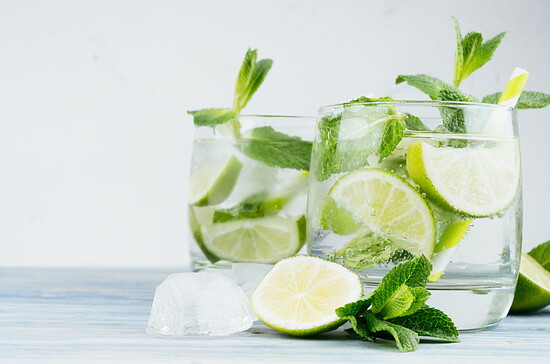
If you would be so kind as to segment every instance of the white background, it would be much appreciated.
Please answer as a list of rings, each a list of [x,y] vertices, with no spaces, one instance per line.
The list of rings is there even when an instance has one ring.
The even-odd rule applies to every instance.
[[[235,77],[247,47],[258,48],[260,58],[274,58],[274,68],[246,111],[250,113],[296,114],[314,115],[320,105],[345,101],[364,94],[389,95],[399,98],[426,98],[410,87],[393,85],[397,74],[427,73],[451,81],[454,54],[454,32],[450,16],[455,15],[461,22],[463,33],[476,29],[488,38],[504,30],[509,31],[493,60],[463,84],[463,89],[479,97],[503,89],[514,66],[521,66],[532,73],[526,89],[550,92],[550,2],[545,0],[481,1],[223,1],[103,1],[31,1],[1,0],[0,9],[0,266],[185,266],[188,262],[186,236],[186,191],[193,123],[186,110],[231,105]],[[526,250],[550,238],[550,162],[550,110],[520,111],[525,199],[524,246]]]

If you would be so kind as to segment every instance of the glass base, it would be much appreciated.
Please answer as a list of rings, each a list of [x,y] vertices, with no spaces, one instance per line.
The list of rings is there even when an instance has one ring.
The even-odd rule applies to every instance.
[[[465,332],[485,330],[497,326],[507,315],[513,300],[514,292],[514,287],[507,286],[481,287],[452,287],[454,288],[440,287],[428,287],[431,295],[426,303],[430,306],[434,307],[442,311],[450,317],[460,332]],[[365,285],[365,292],[370,292],[377,287],[367,283]]]
[[[193,272],[197,272],[209,269],[216,269],[231,270],[233,265],[233,262],[225,261],[223,260],[213,263],[208,260],[206,260],[192,259],[191,266],[191,268]]]

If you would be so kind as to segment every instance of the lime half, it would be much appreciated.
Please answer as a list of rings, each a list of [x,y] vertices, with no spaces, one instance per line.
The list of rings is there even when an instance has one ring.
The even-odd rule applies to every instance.
[[[492,147],[470,147],[464,148],[436,147],[421,141],[410,144],[407,159],[407,168],[412,179],[435,201],[442,206],[467,216],[476,217],[486,217],[494,215],[504,210],[515,200],[519,184],[520,175],[518,146],[516,142],[501,142]]]
[[[522,253],[520,266],[520,270],[514,298],[510,311],[513,313],[526,313],[536,311],[550,304],[550,272],[532,257],[526,253]]]
[[[205,248],[213,255],[222,259],[234,262],[275,263],[281,259],[295,254],[303,244],[303,233],[304,219],[287,218],[276,216],[270,216],[261,218],[246,218],[220,223],[207,224],[201,227],[202,239]]]
[[[219,163],[210,163],[203,166],[191,175],[190,180],[190,204],[197,206],[214,205],[223,202],[231,193],[234,187],[243,164],[234,156],[231,157]]]
[[[285,333],[298,336],[308,336],[335,329],[345,322],[336,315],[335,310],[348,303],[353,302],[361,298],[363,291],[363,286],[357,274],[338,264],[315,257],[307,256],[296,256],[279,261],[263,279],[251,296],[251,306],[256,315],[268,326]]]
[[[365,223],[371,231],[382,237],[391,239],[402,248],[415,255],[424,254],[428,259],[432,256],[436,237],[434,219],[428,206],[418,191],[405,181],[396,175],[381,169],[367,168],[348,173],[339,179],[331,189],[328,194],[341,206]]]

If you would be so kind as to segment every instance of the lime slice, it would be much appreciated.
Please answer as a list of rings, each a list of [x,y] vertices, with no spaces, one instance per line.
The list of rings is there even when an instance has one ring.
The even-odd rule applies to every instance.
[[[348,173],[339,179],[331,189],[328,194],[341,206],[365,223],[371,231],[382,237],[390,239],[404,249],[415,255],[423,254],[428,258],[432,257],[435,241],[435,226],[433,216],[428,206],[418,191],[405,181],[394,174],[380,169],[368,168]]]
[[[262,280],[251,296],[251,306],[256,315],[268,326],[285,333],[298,336],[308,336],[335,329],[345,322],[336,315],[335,310],[348,303],[353,302],[361,298],[363,291],[363,286],[357,274],[336,263],[330,262],[317,257],[305,256],[296,256],[279,261]]]
[[[510,311],[513,313],[526,313],[535,311],[545,307],[550,304],[550,272],[532,257],[526,253],[522,253],[520,266],[520,270],[514,298]]]
[[[431,259],[432,267],[432,271],[428,281],[434,282],[439,280],[451,259],[458,245],[463,239],[469,230],[470,227],[473,220],[466,220],[449,223],[444,229],[436,244],[434,251],[434,254]]]
[[[205,256],[210,262],[214,263],[220,260],[217,256],[213,255],[205,246],[201,231],[201,226],[207,224],[212,224],[215,208],[212,206],[198,207],[190,205],[188,209],[188,214],[189,226],[194,239],[198,246],[201,250]]]
[[[353,215],[345,209],[338,207],[335,200],[328,196],[320,203],[320,226],[322,229],[329,230],[339,235],[348,235],[358,230],[360,226],[354,219]]]
[[[303,231],[304,219],[285,218],[277,216],[269,216],[261,218],[247,218],[220,223],[215,223],[202,226],[201,231],[205,248],[212,254],[222,259],[234,262],[273,263],[296,253],[303,244]]]
[[[412,179],[419,185],[421,189],[442,206],[467,216],[476,217],[486,217],[494,215],[506,209],[515,199],[519,184],[520,171],[517,142],[504,142],[496,144],[492,147],[457,148],[447,147],[435,147],[424,142],[415,142],[409,146],[407,157],[407,168]]]
[[[234,156],[231,157],[219,163],[211,163],[202,167],[191,175],[190,180],[190,204],[197,206],[214,205],[223,202],[231,193],[234,187],[243,164]]]

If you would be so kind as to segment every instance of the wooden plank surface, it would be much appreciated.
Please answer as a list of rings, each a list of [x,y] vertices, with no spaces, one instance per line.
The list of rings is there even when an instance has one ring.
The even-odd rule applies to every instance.
[[[411,363],[471,363],[475,362],[550,363],[550,308],[528,316],[508,316],[499,327],[491,330],[461,334],[461,344],[421,344],[416,352],[400,353],[392,342],[376,344],[352,340],[341,330],[310,338],[295,338],[280,334],[258,322],[246,332],[222,337],[203,336],[161,337],[146,335],[145,331],[155,288],[170,272],[169,270],[113,270],[0,268],[0,363],[83,363],[90,362],[113,363],[192,363],[255,362],[392,363],[398,362]]]

